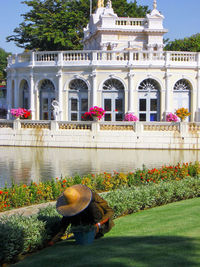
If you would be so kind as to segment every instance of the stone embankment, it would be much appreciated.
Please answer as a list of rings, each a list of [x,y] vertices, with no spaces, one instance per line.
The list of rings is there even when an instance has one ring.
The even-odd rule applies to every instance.
[[[55,205],[56,201],[52,201],[54,202],[43,203],[36,205],[29,206],[20,208],[7,211],[3,212],[0,212],[0,216],[6,215],[7,216],[14,215],[12,214],[17,214],[27,216],[34,215],[32,214],[37,214],[40,209],[48,206],[49,205]]]

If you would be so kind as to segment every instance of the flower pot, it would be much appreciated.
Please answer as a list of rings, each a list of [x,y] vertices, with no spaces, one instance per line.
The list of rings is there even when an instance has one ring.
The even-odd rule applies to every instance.
[[[75,230],[74,235],[76,242],[76,244],[85,245],[92,244],[94,240],[96,231],[97,230],[93,229],[90,231],[84,232],[80,232],[76,231]]]
[[[97,116],[93,116],[93,121],[98,122],[99,120],[99,119]]]

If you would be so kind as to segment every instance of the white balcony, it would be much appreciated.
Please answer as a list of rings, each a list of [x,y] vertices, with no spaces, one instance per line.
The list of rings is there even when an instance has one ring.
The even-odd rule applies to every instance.
[[[30,52],[19,54],[11,55],[8,59],[8,68],[15,68],[35,66],[39,67],[50,66],[54,67],[55,66],[71,67],[76,66],[119,66],[150,67],[165,67],[169,66],[171,67],[186,68],[184,67],[195,68],[200,66],[200,53],[191,52],[187,52],[169,51],[165,52],[131,51],[102,51],[60,51]]]

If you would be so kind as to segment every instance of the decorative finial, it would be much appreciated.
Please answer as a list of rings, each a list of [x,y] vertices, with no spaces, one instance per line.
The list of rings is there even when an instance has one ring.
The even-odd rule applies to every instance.
[[[157,0],[154,0],[153,4],[153,8],[156,9],[157,9]]]
[[[104,7],[104,0],[98,0],[97,5],[98,8]]]

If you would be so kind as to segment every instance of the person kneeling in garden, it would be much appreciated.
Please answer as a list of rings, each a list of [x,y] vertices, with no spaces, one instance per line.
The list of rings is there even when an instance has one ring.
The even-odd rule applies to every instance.
[[[113,210],[109,207],[107,202],[96,193],[90,190],[91,189],[84,185],[77,184],[66,189],[62,194],[57,200],[56,207],[57,211],[64,217],[61,220],[59,230],[52,239],[49,243],[49,245],[53,245],[55,242],[59,241],[64,234],[68,226],[71,224],[71,226],[88,225],[95,225],[96,229],[96,233],[95,237],[96,239],[102,237],[105,233],[109,232],[114,225],[112,218],[114,214]]]

